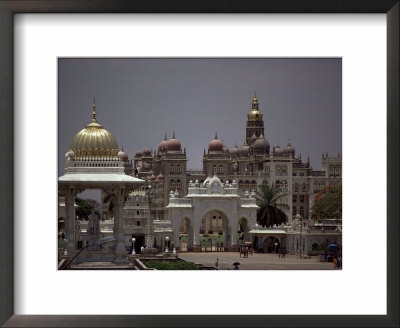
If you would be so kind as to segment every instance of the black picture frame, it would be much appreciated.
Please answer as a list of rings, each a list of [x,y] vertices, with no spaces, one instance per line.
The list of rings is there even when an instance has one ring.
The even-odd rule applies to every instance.
[[[399,15],[400,7],[399,0],[273,0],[269,1],[255,0],[95,0],[88,1],[42,0],[37,1],[1,0],[0,5],[0,147],[4,155],[0,156],[0,200],[2,217],[0,223],[0,323],[7,327],[171,327],[223,326],[232,327],[390,327],[399,327],[399,171],[399,46]],[[13,181],[14,169],[13,154],[15,150],[13,144],[13,19],[15,13],[385,13],[387,17],[387,246],[387,315],[371,315],[367,316],[355,315],[311,315],[301,316],[297,315],[215,316],[189,316],[185,315],[161,316],[135,316],[123,315],[119,316],[59,315],[14,315],[13,278],[13,206],[14,194]]]

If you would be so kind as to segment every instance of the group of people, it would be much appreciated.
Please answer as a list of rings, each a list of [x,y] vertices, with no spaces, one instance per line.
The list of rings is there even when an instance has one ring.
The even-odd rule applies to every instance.
[[[333,259],[333,266],[334,270],[341,269],[342,267],[342,260],[341,256],[336,257],[336,255]]]

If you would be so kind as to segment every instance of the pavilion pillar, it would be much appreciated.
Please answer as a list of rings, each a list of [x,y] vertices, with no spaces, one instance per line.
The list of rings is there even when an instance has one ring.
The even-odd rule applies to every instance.
[[[75,241],[75,205],[74,207],[75,201],[75,194],[73,189],[71,189],[63,196],[65,197],[66,215],[67,216],[66,221],[66,233],[67,241],[66,250],[68,254],[68,255],[72,255],[76,252]]]
[[[127,251],[125,247],[124,241],[123,222],[123,216],[124,196],[123,191],[124,190],[120,189],[118,195],[116,195],[116,202],[114,222],[114,236],[116,245],[115,252],[115,258],[114,263],[121,265],[128,264],[129,262],[127,258]]]

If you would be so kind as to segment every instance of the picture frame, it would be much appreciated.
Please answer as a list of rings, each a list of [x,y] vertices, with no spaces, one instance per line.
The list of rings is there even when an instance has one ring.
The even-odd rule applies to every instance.
[[[344,2],[336,0],[320,1],[279,0],[267,1],[254,0],[214,1],[193,1],[189,3],[183,0],[164,1],[160,0],[136,1],[111,0],[75,1],[20,1],[2,0],[0,4],[0,55],[1,73],[0,104],[1,108],[0,145],[5,154],[14,154],[13,139],[13,15],[19,13],[385,13],[387,17],[387,188],[387,316],[334,315],[296,316],[265,316],[261,315],[249,316],[212,316],[212,320],[207,316],[178,316],[131,316],[127,315],[115,316],[96,316],[84,315],[76,316],[14,315],[13,276],[13,246],[15,242],[13,235],[13,214],[14,190],[13,185],[14,163],[11,155],[1,157],[0,168],[2,218],[0,222],[0,295],[0,323],[6,327],[17,326],[29,327],[40,326],[102,327],[115,326],[119,327],[164,326],[185,327],[208,326],[220,326],[239,327],[243,326],[276,327],[298,326],[321,327],[328,326],[381,327],[399,327],[399,321],[399,264],[398,256],[399,246],[399,207],[397,203],[399,196],[399,41],[399,17],[400,5],[398,0],[352,0]]]

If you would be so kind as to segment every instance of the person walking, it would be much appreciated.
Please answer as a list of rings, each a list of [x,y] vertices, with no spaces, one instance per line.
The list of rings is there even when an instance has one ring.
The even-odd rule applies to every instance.
[[[219,262],[218,264],[219,259],[217,258],[215,265],[216,268],[219,268]]]
[[[337,265],[338,261],[336,257],[334,257],[333,260],[333,269],[336,270],[337,269]]]

